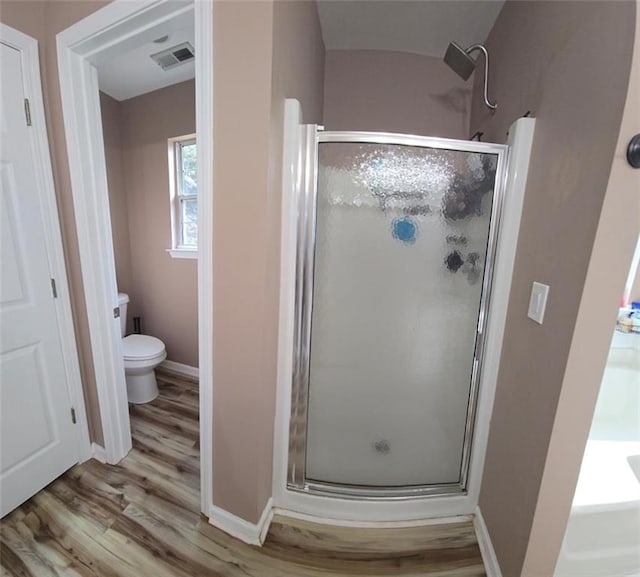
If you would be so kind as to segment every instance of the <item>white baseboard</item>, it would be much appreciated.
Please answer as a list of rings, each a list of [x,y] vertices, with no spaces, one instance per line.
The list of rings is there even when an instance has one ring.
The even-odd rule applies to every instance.
[[[199,371],[198,367],[195,367],[181,363],[167,360],[161,363],[160,367],[172,372],[194,378],[199,378]]]
[[[248,544],[260,546],[263,544],[269,529],[273,516],[273,501],[270,497],[257,523],[251,523],[219,507],[212,505],[210,510],[209,521],[212,525],[234,537]]]
[[[502,577],[502,573],[499,565],[495,551],[493,547],[489,533],[479,507],[476,508],[474,519],[474,526],[479,546],[487,577]]]
[[[102,463],[106,463],[107,461],[106,456],[106,452],[105,448],[95,442],[91,444],[91,451],[92,457]]]
[[[264,509],[258,522],[259,534],[259,543],[261,546],[264,542],[268,533],[270,526],[274,516],[274,510],[273,499],[274,498],[270,497]]]

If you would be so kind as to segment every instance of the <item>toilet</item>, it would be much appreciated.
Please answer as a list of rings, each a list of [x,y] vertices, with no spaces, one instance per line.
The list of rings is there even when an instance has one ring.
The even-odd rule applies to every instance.
[[[130,299],[126,293],[118,293],[118,300],[119,304],[123,355],[128,398],[129,403],[138,404],[148,403],[156,398],[158,394],[158,388],[154,369],[166,359],[166,352],[164,343],[158,338],[146,335],[136,334],[125,336],[126,330],[127,308]]]

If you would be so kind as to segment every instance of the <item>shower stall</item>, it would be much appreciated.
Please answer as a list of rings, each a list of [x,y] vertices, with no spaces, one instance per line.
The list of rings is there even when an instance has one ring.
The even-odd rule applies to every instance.
[[[282,241],[291,245],[290,274],[290,315],[280,319],[291,326],[290,340],[281,339],[281,362],[289,381],[283,388],[288,400],[286,460],[286,492],[344,500],[387,502],[465,495],[467,491],[500,218],[507,177],[507,145],[385,133],[325,131],[312,124],[299,127],[291,188],[295,191],[289,219],[291,234]]]

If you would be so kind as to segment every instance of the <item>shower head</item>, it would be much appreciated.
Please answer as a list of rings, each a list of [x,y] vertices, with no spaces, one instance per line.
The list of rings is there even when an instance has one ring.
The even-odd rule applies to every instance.
[[[475,44],[465,50],[455,42],[451,42],[448,47],[444,57],[444,62],[464,80],[468,80],[475,68],[477,63],[470,55],[475,51],[479,51],[483,53],[485,58],[484,77],[484,100],[485,104],[489,109],[494,110],[498,107],[496,104],[491,102],[488,97],[488,85],[489,57],[488,52],[485,46],[481,44]]]
[[[474,70],[476,65],[476,61],[472,59],[466,51],[455,42],[451,42],[448,47],[444,57],[445,63],[464,80],[468,80],[468,79]]]

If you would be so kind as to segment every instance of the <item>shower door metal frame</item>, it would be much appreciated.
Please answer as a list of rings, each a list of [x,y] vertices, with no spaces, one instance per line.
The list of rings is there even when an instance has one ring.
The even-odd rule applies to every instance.
[[[506,186],[509,149],[507,145],[441,138],[378,132],[338,131],[322,131],[315,125],[303,125],[301,129],[301,145],[298,160],[299,171],[295,290],[294,341],[287,477],[287,489],[311,494],[362,500],[401,500],[423,497],[466,495],[468,479],[487,324],[500,221]],[[454,483],[404,486],[372,486],[322,482],[305,478],[310,369],[311,323],[312,319],[315,259],[317,194],[318,188],[318,147],[320,143],[341,143],[399,145],[473,153],[492,154],[497,156],[496,172],[476,336],[466,417],[459,481]]]

